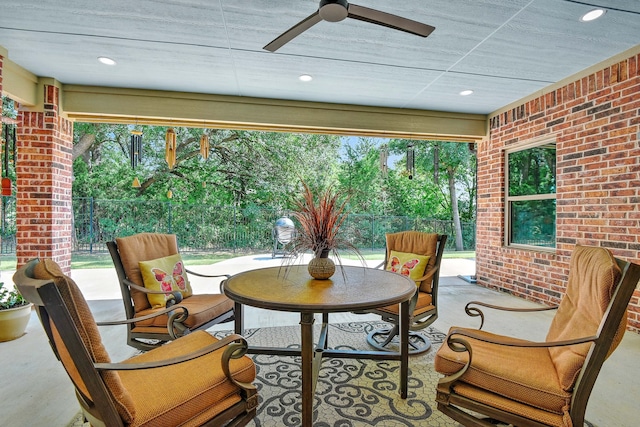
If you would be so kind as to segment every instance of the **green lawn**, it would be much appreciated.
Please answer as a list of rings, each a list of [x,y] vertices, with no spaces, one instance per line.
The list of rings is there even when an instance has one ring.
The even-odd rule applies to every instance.
[[[108,253],[101,253],[99,254],[72,254],[71,269],[105,268],[113,267],[112,259]],[[215,263],[238,256],[244,256],[248,253],[235,254],[231,253],[183,253],[182,256],[186,263],[190,265],[207,265]],[[4,254],[0,256],[0,270],[11,270],[15,268],[16,264],[16,258],[15,254]],[[475,251],[468,251],[460,252],[450,251],[444,253],[443,258],[475,258]],[[362,256],[367,260],[382,260],[384,257],[384,250],[373,251],[369,250],[362,250]],[[357,258],[351,254],[344,254],[343,258],[354,259]]]

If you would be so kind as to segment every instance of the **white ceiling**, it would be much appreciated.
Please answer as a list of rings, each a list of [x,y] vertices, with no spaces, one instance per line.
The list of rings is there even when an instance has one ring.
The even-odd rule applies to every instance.
[[[9,59],[38,76],[55,78],[62,83],[203,93],[486,114],[599,62],[640,44],[640,0],[593,0],[585,2],[561,0],[356,0],[355,4],[381,10],[433,25],[436,29],[427,39],[349,18],[339,23],[321,22],[272,54],[261,47],[319,8],[315,0],[0,0],[0,45],[7,49]],[[589,23],[579,22],[580,16],[595,6],[610,7],[603,18]],[[98,55],[116,59],[117,66],[104,66],[97,61]],[[315,77],[309,84],[297,80],[302,73]],[[467,88],[475,91],[465,98],[458,93]]]

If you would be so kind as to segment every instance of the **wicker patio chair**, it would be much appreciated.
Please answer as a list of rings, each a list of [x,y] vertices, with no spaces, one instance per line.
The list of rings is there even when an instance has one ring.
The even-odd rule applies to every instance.
[[[470,302],[466,308],[468,314],[481,317],[484,324],[484,314],[477,306],[519,312],[557,309],[544,342],[534,342],[473,329],[452,327],[445,342],[436,354],[435,369],[446,376],[439,381],[436,400],[439,410],[465,426],[489,426],[499,422],[523,427],[534,426],[583,426],[587,403],[597,377],[605,360],[615,349],[623,337],[627,322],[627,306],[640,278],[640,266],[614,258],[607,248],[576,246],[571,257],[567,289],[558,307],[523,309],[505,308],[477,302]]]
[[[204,275],[185,268],[180,262],[176,235],[171,234],[141,233],[131,236],[119,238],[107,244],[118,276],[127,319],[138,320],[127,325],[127,343],[137,349],[148,350],[195,330],[206,329],[218,323],[233,320],[234,304],[223,293],[199,294],[191,294],[176,287],[165,291],[160,288],[154,290],[148,286],[149,282],[183,281],[182,289],[188,287],[188,279],[183,278],[186,273],[197,276],[211,278],[225,278],[229,275]],[[153,264],[162,260],[169,260],[161,263],[169,267],[154,269]],[[153,304],[150,302],[154,297],[160,299]],[[158,313],[163,316],[146,317]],[[146,272],[147,281],[143,280]]]
[[[247,344],[243,337],[236,334],[220,340],[203,331],[195,332],[156,349],[130,358],[119,363],[112,363],[101,339],[98,327],[82,294],[74,282],[63,274],[57,264],[50,260],[32,260],[16,272],[13,279],[23,296],[34,304],[55,356],[60,360],[74,385],[76,394],[86,421],[93,426],[243,426],[255,417],[258,397],[256,388],[252,383],[255,379],[255,364],[246,356]],[[121,322],[104,322],[105,326]]]
[[[427,351],[432,345],[427,337],[415,332],[429,326],[437,319],[438,313],[437,300],[440,266],[447,236],[434,233],[426,233],[415,231],[406,231],[386,235],[386,252],[384,262],[378,266],[402,274],[411,275],[417,286],[416,294],[412,298],[409,305],[410,317],[410,331],[409,335],[410,353],[414,354]],[[370,311],[381,315],[382,319],[393,324],[392,328],[385,328],[374,330],[368,335],[367,340],[370,345],[379,350],[393,350],[392,345],[399,333],[399,305],[393,305]]]

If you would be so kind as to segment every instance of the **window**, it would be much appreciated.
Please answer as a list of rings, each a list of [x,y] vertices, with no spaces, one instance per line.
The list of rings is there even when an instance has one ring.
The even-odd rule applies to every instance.
[[[505,245],[510,246],[519,246],[539,248],[555,248],[556,226],[556,143],[547,141],[507,150],[506,155],[506,192]]]

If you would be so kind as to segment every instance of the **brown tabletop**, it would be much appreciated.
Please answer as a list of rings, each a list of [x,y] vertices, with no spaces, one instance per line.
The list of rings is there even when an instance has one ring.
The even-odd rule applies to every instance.
[[[238,274],[227,280],[224,286],[225,295],[237,302],[260,308],[282,311],[324,313],[357,311],[363,309],[371,309],[399,303],[409,299],[416,291],[415,283],[403,276],[387,271],[359,266],[336,266],[336,273],[329,280],[316,280],[309,275],[306,265],[294,265],[289,267],[274,267],[252,270]]]
[[[400,393],[402,398],[407,398],[408,355],[409,301],[416,291],[415,283],[406,277],[387,271],[357,266],[337,266],[335,274],[329,280],[315,280],[309,275],[306,264],[249,270],[233,276],[224,282],[224,293],[235,302],[235,332],[243,334],[243,304],[260,308],[280,311],[297,312],[301,313],[301,351],[286,348],[249,348],[251,353],[302,355],[302,423],[304,427],[312,426],[314,387],[322,357],[339,357],[400,360]],[[400,303],[400,352],[335,350],[327,348],[328,324],[328,313],[367,310]],[[318,343],[314,351],[313,326],[315,313],[323,313],[323,326]]]

